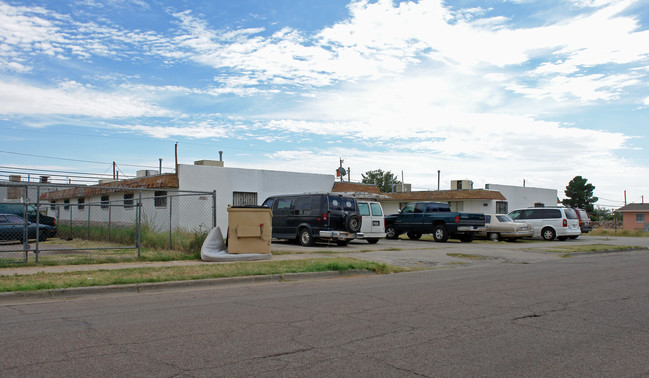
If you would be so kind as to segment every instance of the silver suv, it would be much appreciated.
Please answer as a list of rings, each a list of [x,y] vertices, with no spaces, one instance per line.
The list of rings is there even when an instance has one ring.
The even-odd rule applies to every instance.
[[[556,238],[562,241],[569,238],[576,239],[581,233],[578,216],[572,208],[557,207],[530,207],[532,208],[518,209],[513,211],[508,214],[511,218],[518,222],[533,224],[534,232],[534,237],[540,237],[546,240],[553,240]]]

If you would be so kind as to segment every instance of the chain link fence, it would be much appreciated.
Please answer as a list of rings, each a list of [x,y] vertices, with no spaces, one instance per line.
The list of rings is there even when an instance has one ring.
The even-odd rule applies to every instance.
[[[66,260],[78,262],[84,259],[100,259],[108,261],[124,259],[140,258],[144,254],[167,252],[172,256],[176,253],[193,254],[200,252],[200,247],[209,230],[216,226],[216,193],[183,191],[165,188],[136,188],[112,186],[83,186],[37,183],[0,182],[0,263],[15,263],[56,261]]]

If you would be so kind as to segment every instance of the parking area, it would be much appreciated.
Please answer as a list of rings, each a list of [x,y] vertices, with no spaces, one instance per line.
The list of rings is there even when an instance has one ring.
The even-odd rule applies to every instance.
[[[614,237],[581,235],[578,239],[572,239],[565,241],[520,240],[515,242],[495,242],[487,240],[477,240],[471,243],[462,243],[454,240],[444,243],[438,243],[431,240],[410,240],[406,239],[392,240],[382,239],[376,244],[370,244],[362,240],[352,241],[348,246],[342,247],[332,244],[317,244],[311,247],[304,247],[296,244],[281,241],[272,243],[272,251],[276,254],[294,254],[295,258],[304,258],[306,254],[315,257],[329,256],[333,254],[342,257],[349,257],[411,268],[427,268],[509,263],[528,263],[558,259],[562,258],[560,253],[550,251],[556,248],[591,245],[610,245],[612,250],[617,246],[634,246],[649,248],[649,238]]]

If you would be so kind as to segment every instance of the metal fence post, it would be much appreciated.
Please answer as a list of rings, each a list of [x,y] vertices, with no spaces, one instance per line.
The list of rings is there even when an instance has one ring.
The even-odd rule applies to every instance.
[[[212,195],[212,228],[215,228],[217,225],[217,218],[216,213],[217,209],[216,204],[217,194],[216,190],[213,190]]]
[[[92,206],[88,206],[88,212],[87,229],[87,239],[90,240],[90,222],[91,216],[90,211],[91,213]],[[85,206],[84,204],[84,208],[85,210]]]
[[[40,185],[38,185],[36,189],[37,194],[36,195],[36,221],[37,225],[36,232],[36,241],[34,254],[35,256],[35,261],[37,264],[39,259],[39,255],[40,227]]]
[[[139,190],[138,193],[137,217],[137,241],[136,239],[137,247],[137,257],[140,258],[141,254],[141,228],[142,206],[142,190]]]
[[[110,244],[111,240],[111,235],[112,217],[112,205],[109,199],[108,208],[109,212],[108,227],[108,241]]]
[[[172,249],[172,220],[173,212],[172,210],[173,196],[169,196],[169,242],[169,249]]]

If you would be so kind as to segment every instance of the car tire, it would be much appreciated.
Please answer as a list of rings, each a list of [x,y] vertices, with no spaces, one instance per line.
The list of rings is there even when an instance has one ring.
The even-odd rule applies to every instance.
[[[420,239],[422,235],[421,233],[417,233],[410,231],[408,231],[407,234],[408,238],[412,240],[418,240]]]
[[[396,228],[392,225],[388,225],[385,227],[386,237],[388,239],[393,240],[398,239],[399,235],[396,230]]]
[[[313,237],[310,230],[307,228],[301,228],[298,235],[298,241],[300,245],[305,246],[312,246],[314,243]]]
[[[556,237],[556,233],[553,228],[547,227],[543,229],[542,228],[541,235],[543,239],[543,240],[550,241],[554,240]]]
[[[469,243],[473,241],[474,240],[474,236],[471,234],[460,235],[459,240],[463,243]]]
[[[379,240],[379,238],[370,238],[366,239],[369,244],[377,244]]]
[[[492,232],[488,234],[488,238],[492,241],[499,241],[500,239],[500,235],[498,233]]]
[[[355,233],[360,231],[361,227],[361,219],[359,215],[357,214],[350,214],[352,215],[348,215],[345,219],[345,228],[346,228],[348,232]]]
[[[444,225],[438,225],[433,228],[433,236],[435,241],[438,242],[445,242],[449,239],[449,235],[448,231]]]
[[[351,239],[348,239],[344,240],[337,240],[336,243],[338,246],[343,247],[349,245],[351,241]]]

